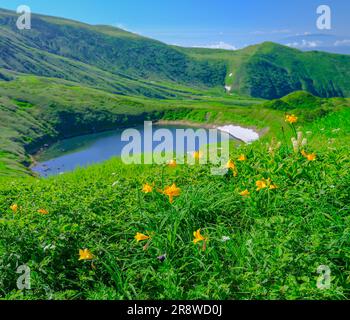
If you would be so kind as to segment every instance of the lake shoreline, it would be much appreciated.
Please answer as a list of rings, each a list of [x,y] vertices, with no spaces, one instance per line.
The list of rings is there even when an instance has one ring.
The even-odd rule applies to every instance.
[[[266,128],[258,130],[256,126],[242,126],[238,124],[228,123],[221,123],[223,124],[213,123],[209,124],[207,123],[193,122],[186,120],[160,120],[153,123],[157,125],[162,125],[177,126],[175,125],[183,126],[187,126],[196,128],[211,129],[217,129],[224,132],[228,133],[234,138],[241,142],[246,143],[250,143],[258,140],[269,131],[269,128]],[[221,130],[226,127],[231,127],[229,126],[239,128],[245,131],[249,130],[257,135],[251,136],[251,141],[248,141],[242,137],[239,133],[237,135],[233,134],[231,130]]]
[[[151,122],[155,130],[159,127],[165,126],[174,127],[178,126],[179,128],[184,129],[203,129],[207,130],[214,129],[227,133],[228,135],[239,143],[245,143],[243,144],[251,143],[260,139],[261,135],[264,134],[263,131],[267,132],[268,129],[264,129],[257,133],[256,127],[251,127],[249,128],[231,124],[225,125],[214,123],[205,123],[193,122],[185,120],[178,120],[174,121],[166,120],[156,120]],[[41,162],[40,158],[53,144],[61,142],[67,140],[67,139],[59,140],[52,144],[48,144],[38,150],[36,153],[29,155],[31,163],[30,162],[29,168],[33,174],[38,174],[38,171],[34,169],[38,167]],[[95,135],[111,132],[111,133],[115,132],[119,130],[131,128],[136,128],[141,126],[141,124],[132,124],[121,126],[112,130],[108,130],[93,134],[97,134]],[[92,134],[84,134],[82,135],[77,135],[72,138],[67,138],[71,139],[88,136]]]

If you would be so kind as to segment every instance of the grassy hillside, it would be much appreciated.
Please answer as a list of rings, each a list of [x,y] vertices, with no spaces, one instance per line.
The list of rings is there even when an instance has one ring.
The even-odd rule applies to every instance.
[[[346,108],[300,128],[309,139],[305,151],[316,155],[315,161],[308,161],[300,152],[294,153],[290,141],[272,142],[269,146],[262,142],[240,148],[231,154],[236,164],[237,175],[230,173],[222,178],[210,175],[210,166],[180,166],[173,168],[154,166],[125,166],[117,160],[49,179],[9,179],[0,184],[0,206],[1,298],[12,299],[348,299],[350,270],[347,260],[349,253],[349,206],[350,158],[348,145],[350,141],[350,109]],[[15,268],[26,263],[32,271],[32,289],[24,293],[17,290]],[[332,275],[330,289],[322,290],[317,288],[318,275],[317,270],[321,265],[329,266]],[[157,191],[175,183],[181,190],[172,205],[166,196]],[[256,182],[270,178],[276,189],[257,189]],[[89,249],[93,256],[86,261],[79,261],[79,249]],[[200,229],[205,240],[194,244],[193,232]],[[134,237],[138,232],[150,236],[150,240],[137,242]],[[142,193],[142,187],[147,183],[156,185],[151,193]],[[242,152],[247,157],[247,161],[236,161]],[[165,254],[167,259],[163,262],[156,258]],[[239,193],[248,189],[249,195],[243,196]],[[18,208],[15,212],[9,208],[15,204]]]
[[[0,11],[0,44],[9,49],[0,53],[0,66],[15,71],[43,76],[52,76],[69,80],[78,80],[73,77],[79,77],[79,82],[87,83],[88,79],[84,79],[84,72],[89,77],[94,77],[94,68],[107,73],[107,79],[116,75],[122,79],[130,77],[133,79],[164,80],[194,85],[210,86],[223,85],[226,72],[225,65],[221,62],[196,61],[178,50],[157,41],[132,34],[115,28],[103,26],[91,26],[81,23],[37,15],[33,15],[32,24],[32,30],[20,31],[16,28],[17,15],[8,11]],[[82,75],[75,75],[75,69],[81,70]]]
[[[299,117],[303,118],[306,121],[312,121],[325,116],[329,113],[336,111],[340,107],[347,105],[349,106],[349,103],[347,99],[341,98],[328,99],[322,98],[317,97],[307,92],[303,91],[297,91],[286,96],[280,99],[271,100],[264,103],[264,107],[275,110],[279,110],[288,113],[297,113]]]
[[[260,97],[268,99],[277,98],[284,96],[294,91],[300,90],[304,90],[321,97],[348,97],[350,93],[350,77],[350,56],[343,55],[337,55],[320,52],[303,52],[293,49],[272,43],[266,43],[256,48],[253,55],[241,65],[233,82],[233,86],[240,92],[256,97]]]
[[[158,98],[168,98],[177,96],[168,88],[179,84],[194,88],[218,88],[223,94],[225,84],[231,87],[231,91],[238,94],[267,99],[279,98],[298,90],[304,90],[321,97],[350,97],[350,56],[316,52],[303,52],[272,43],[265,43],[236,51],[184,48],[169,45],[115,28],[107,26],[93,26],[69,20],[38,15],[33,15],[32,30],[19,31],[16,27],[17,15],[10,11],[0,9],[0,45],[7,48],[0,52],[0,68],[22,73],[59,78],[92,86],[118,94],[137,95]]]
[[[223,50],[195,49],[185,49],[193,58],[204,60],[217,59],[226,61],[228,68],[226,79],[226,84],[231,86],[231,91],[246,95],[268,99],[279,98],[298,90],[303,90],[320,97],[349,97],[350,93],[350,56],[346,55],[338,55],[321,52],[304,52],[274,43],[267,42],[262,44],[249,47],[232,52]]]

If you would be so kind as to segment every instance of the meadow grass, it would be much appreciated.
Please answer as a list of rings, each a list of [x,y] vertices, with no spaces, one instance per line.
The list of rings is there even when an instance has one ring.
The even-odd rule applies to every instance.
[[[346,108],[299,128],[309,140],[304,152],[316,154],[316,161],[308,161],[300,152],[294,153],[289,139],[293,132],[291,128],[285,131],[286,139],[280,134],[281,147],[269,137],[253,144],[232,149],[232,158],[237,168],[224,176],[214,176],[210,174],[211,165],[146,166],[138,165],[125,166],[117,159],[48,179],[20,178],[3,178],[0,188],[0,250],[1,254],[0,273],[0,297],[7,299],[349,299],[350,266],[348,262],[350,242],[349,196],[350,192],[349,129],[350,109]],[[16,287],[16,268],[24,263],[31,268],[31,290],[19,291]],[[326,290],[319,289],[317,267],[325,265],[331,269],[331,287]],[[162,190],[174,183],[181,191],[172,204]],[[270,178],[276,189],[265,188],[258,191],[256,183]],[[87,248],[94,258],[79,261],[79,252]],[[194,244],[194,232],[199,229],[205,240]],[[134,238],[138,232],[152,238],[138,243]],[[152,192],[145,194],[142,189],[145,184],[154,185]],[[246,156],[247,161],[237,161],[241,153]],[[14,204],[19,205],[16,213],[9,208]],[[165,254],[167,258],[162,263],[157,257]],[[248,196],[240,195],[245,190],[250,191]],[[37,213],[41,209],[47,210],[48,214]]]

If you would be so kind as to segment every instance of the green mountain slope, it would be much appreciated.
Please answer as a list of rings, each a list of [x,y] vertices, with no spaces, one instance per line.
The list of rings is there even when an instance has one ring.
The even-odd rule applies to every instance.
[[[337,101],[345,104],[346,100],[343,98],[338,98],[330,100],[331,99],[320,98],[313,95],[307,92],[303,91],[296,91],[280,99],[276,99],[269,101],[264,104],[267,107],[272,109],[284,111],[301,110],[311,110],[317,108],[329,106],[331,101]]]
[[[207,60],[215,59],[226,61],[228,71],[225,81],[226,85],[231,87],[231,91],[241,94],[268,99],[280,98],[295,91],[303,90],[320,97],[350,97],[350,56],[346,55],[339,55],[322,52],[304,52],[274,43],[266,42],[259,45],[251,46],[241,50],[233,51],[201,49],[185,49],[183,50],[196,59]]]
[[[321,97],[350,97],[350,56],[316,52],[303,52],[273,43],[265,43],[235,51],[207,49],[182,48],[169,45],[109,26],[93,26],[69,20],[38,15],[33,15],[31,30],[19,31],[16,27],[17,15],[10,11],[0,10],[0,68],[33,75],[60,78],[89,85],[118,94],[137,95],[158,98],[176,98],[178,94],[172,91],[173,87],[180,85],[195,88],[218,87],[223,93],[225,84],[231,87],[231,92],[267,99],[279,98],[297,90],[304,90]]]
[[[330,99],[317,97],[307,92],[303,91],[296,91],[280,99],[276,99],[269,101],[265,102],[263,106],[266,108],[276,110],[283,111],[287,113],[297,113],[299,118],[301,118],[305,121],[310,122],[320,118],[324,117],[330,113],[334,112],[340,106],[349,106],[349,102],[344,98],[334,98]]]
[[[75,62],[80,62],[120,77],[155,80],[164,80],[194,85],[209,86],[222,85],[226,72],[225,66],[223,62],[196,61],[180,51],[163,43],[132,34],[115,28],[103,26],[93,26],[62,19],[33,15],[32,22],[32,30],[17,31],[16,25],[17,15],[7,11],[0,11],[0,45],[7,50],[1,50],[0,59],[0,67],[9,69],[24,73],[29,73],[44,76],[52,76],[86,83],[89,79],[85,80],[83,75],[77,75],[79,79],[74,78],[75,70],[80,68]],[[90,76],[94,75],[94,70],[89,70]]]
[[[258,46],[256,50],[239,68],[233,83],[234,90],[254,96],[270,99],[283,96],[297,90],[304,90],[321,97],[350,96],[350,56],[332,54],[320,52],[303,52],[293,49],[272,43],[265,43],[262,45]]]

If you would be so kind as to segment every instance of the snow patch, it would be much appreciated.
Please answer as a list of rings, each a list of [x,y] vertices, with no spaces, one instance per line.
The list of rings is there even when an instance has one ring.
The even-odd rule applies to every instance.
[[[218,127],[217,129],[221,131],[225,132],[236,138],[246,143],[250,143],[255,141],[259,139],[259,134],[254,131],[254,130],[232,125],[228,125],[226,126]]]

